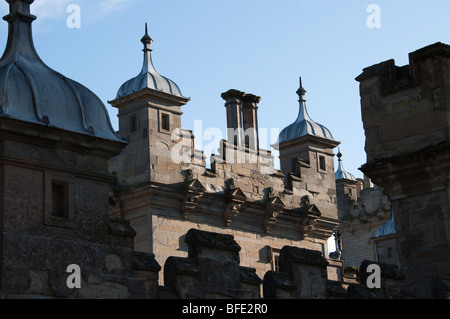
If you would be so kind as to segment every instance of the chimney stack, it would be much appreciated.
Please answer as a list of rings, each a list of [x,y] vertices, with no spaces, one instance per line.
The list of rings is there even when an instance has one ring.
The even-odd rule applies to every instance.
[[[225,105],[227,114],[227,136],[228,142],[240,148],[243,146],[243,132],[242,117],[241,112],[242,104],[245,93],[237,90],[232,89],[224,93],[220,96],[226,101]]]
[[[258,125],[257,112],[258,107],[257,105],[260,101],[261,97],[251,94],[247,94],[243,97],[242,116],[244,135],[244,145],[250,149],[257,151],[259,150]]]

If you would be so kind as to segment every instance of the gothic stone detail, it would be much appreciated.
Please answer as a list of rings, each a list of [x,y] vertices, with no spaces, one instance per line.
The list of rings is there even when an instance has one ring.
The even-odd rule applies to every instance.
[[[187,219],[190,213],[197,207],[201,197],[203,196],[205,189],[201,183],[196,179],[191,180],[189,178],[185,186],[183,203],[182,206],[182,214],[185,219]]]
[[[266,204],[266,212],[264,222],[264,229],[266,233],[269,233],[271,226],[277,223],[277,218],[279,214],[283,213],[285,206],[284,204],[278,196],[274,196],[276,197],[269,198],[269,199]]]
[[[307,234],[312,232],[317,221],[321,216],[321,214],[319,210],[316,205],[314,205],[306,204],[303,208],[303,214],[302,233],[306,236]]]
[[[230,226],[231,223],[234,218],[238,215],[241,208],[244,204],[247,198],[240,188],[233,188],[235,189],[230,189],[230,191],[228,192],[226,200],[227,202],[224,215],[226,226]]]

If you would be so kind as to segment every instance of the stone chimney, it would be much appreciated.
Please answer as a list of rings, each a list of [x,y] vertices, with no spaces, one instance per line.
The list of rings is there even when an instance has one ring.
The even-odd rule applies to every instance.
[[[252,150],[258,151],[259,149],[258,126],[257,111],[258,107],[257,105],[260,101],[261,97],[251,94],[246,94],[243,98],[242,114],[244,141],[245,146]]]
[[[226,101],[225,105],[227,114],[227,138],[229,143],[238,147],[243,147],[243,132],[242,117],[241,112],[242,104],[245,93],[237,90],[232,89],[224,93],[220,96]]]

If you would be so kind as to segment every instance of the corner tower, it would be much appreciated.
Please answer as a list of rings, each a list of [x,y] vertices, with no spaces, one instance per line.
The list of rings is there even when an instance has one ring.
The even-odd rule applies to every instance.
[[[323,188],[329,189],[334,188],[334,174],[333,149],[341,143],[334,139],[330,131],[324,126],[312,120],[308,113],[306,106],[306,91],[302,84],[302,80],[300,77],[300,86],[296,93],[299,95],[299,112],[296,120],[280,132],[278,142],[278,147],[280,154],[280,168],[286,177],[286,181],[289,185],[289,177],[295,173],[300,174],[301,168],[310,168],[311,174],[297,176],[306,182],[306,190],[313,192],[320,192],[325,190]]]
[[[330,217],[330,226],[337,221],[336,189],[333,157],[334,157],[333,149],[341,143],[334,139],[330,131],[324,126],[312,120],[308,113],[306,106],[306,91],[302,84],[302,80],[300,77],[300,86],[296,93],[299,95],[299,112],[296,120],[280,132],[277,145],[280,155],[280,167],[285,177],[286,189],[294,192],[296,188],[305,189],[315,196],[312,202],[316,202],[325,219]]]
[[[144,45],[143,52],[144,52],[142,69],[137,76],[125,82],[119,89],[115,100],[108,102],[114,107],[118,109],[119,127],[119,133],[124,139],[128,140],[129,144],[120,155],[111,162],[111,170],[117,173],[118,183],[125,186],[138,185],[152,180],[163,181],[167,176],[167,167],[171,162],[171,151],[173,147],[172,133],[176,130],[181,130],[181,107],[187,103],[190,99],[183,96],[179,87],[175,82],[159,74],[154,67],[152,60],[152,47],[153,40],[149,35],[146,23],[145,33],[141,41]],[[190,131],[184,130],[183,134],[191,135]]]

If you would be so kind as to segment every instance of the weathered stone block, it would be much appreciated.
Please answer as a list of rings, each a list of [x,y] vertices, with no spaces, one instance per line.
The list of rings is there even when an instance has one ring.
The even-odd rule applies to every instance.
[[[263,294],[264,298],[273,299],[294,299],[294,293],[297,287],[293,281],[290,274],[286,272],[282,272],[268,271],[265,275],[263,281]]]
[[[217,259],[225,261],[228,261],[239,264],[239,252],[241,249],[234,239],[234,236],[202,231],[194,229],[188,231],[185,241],[188,245],[189,253],[189,258],[204,258]]]
[[[286,246],[281,249],[279,262],[280,266],[280,271],[289,273],[293,281],[297,287],[294,297],[298,298],[321,299],[326,297],[327,271],[328,262],[322,255],[320,251],[311,250],[290,246]]]

